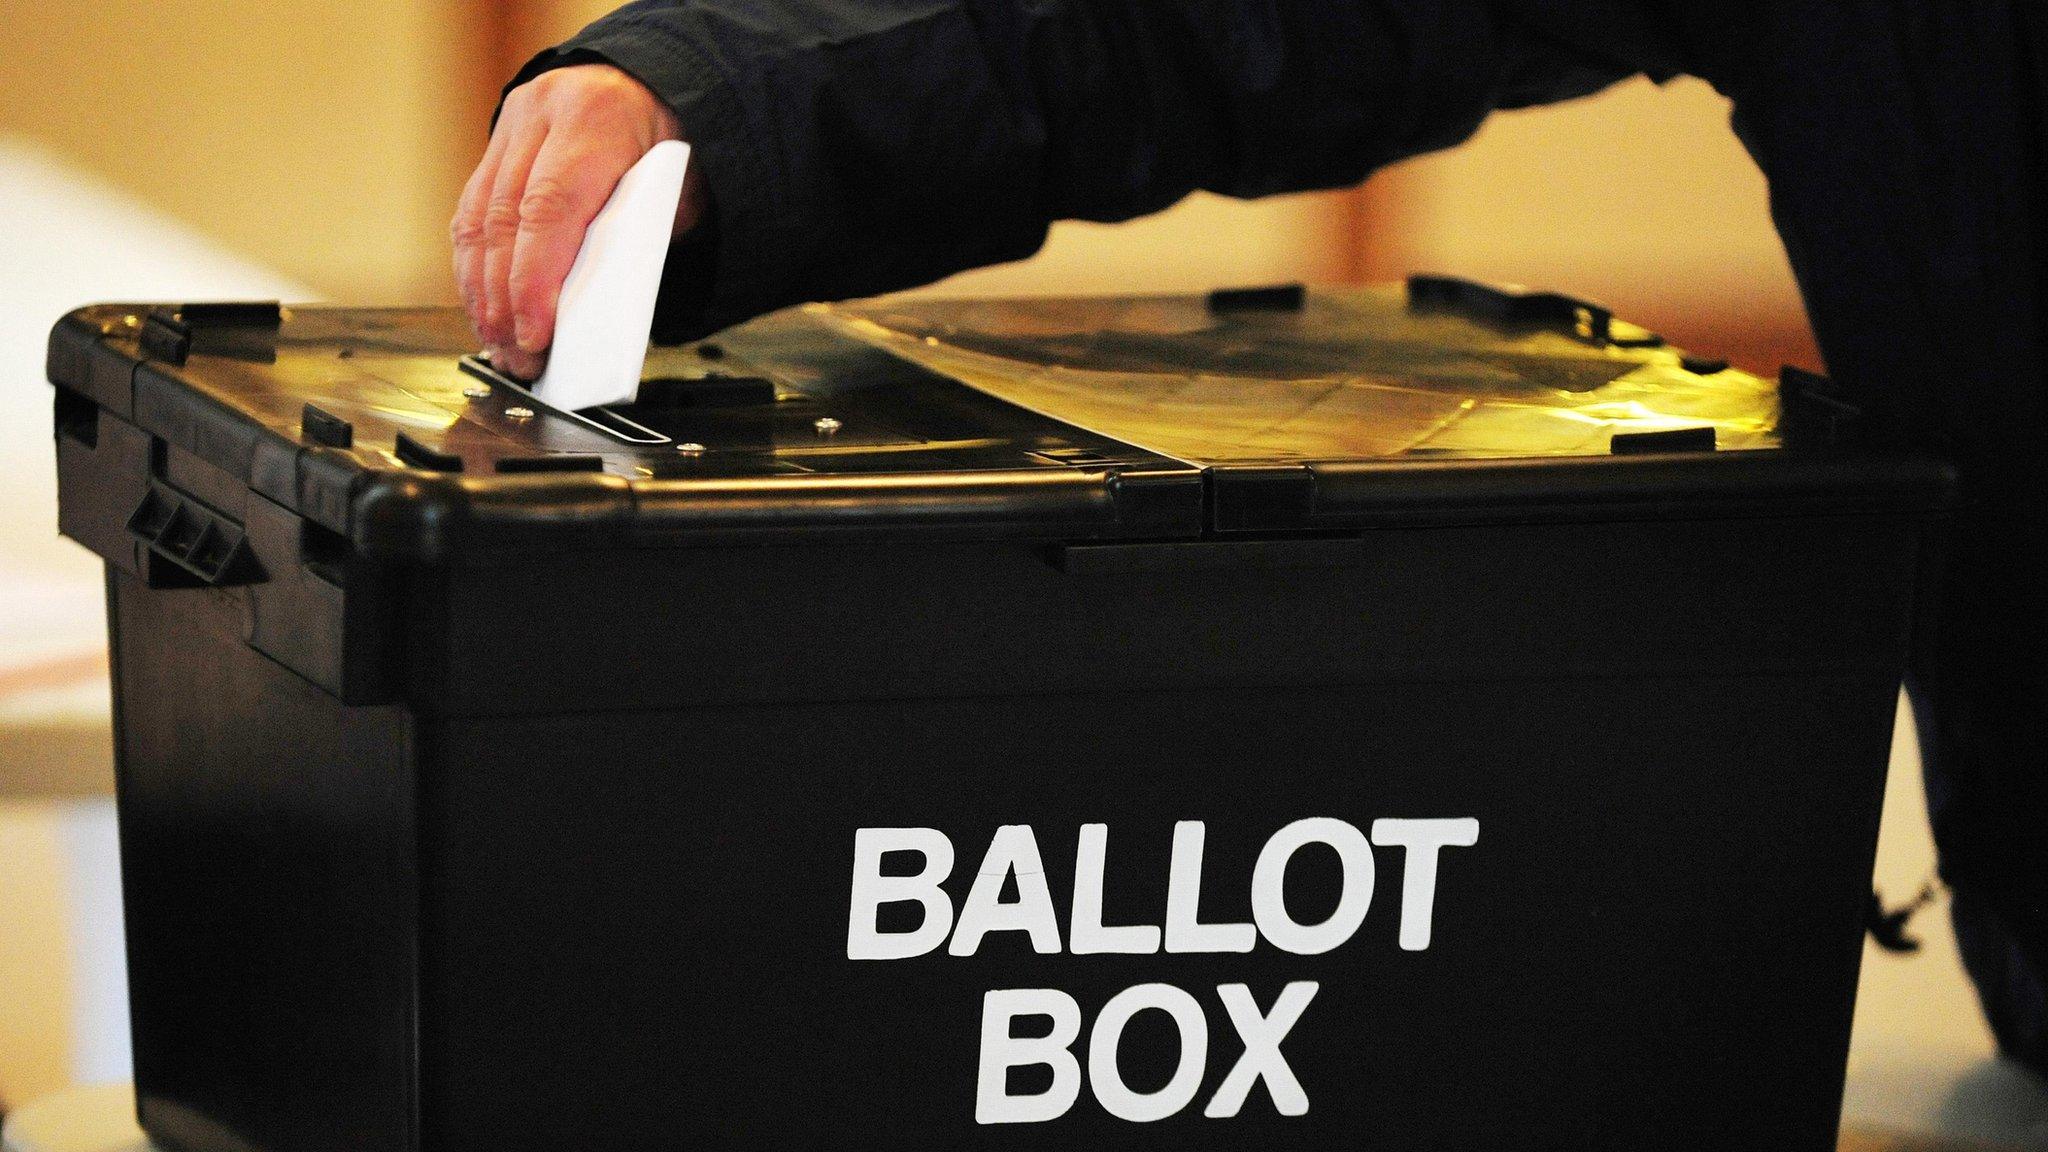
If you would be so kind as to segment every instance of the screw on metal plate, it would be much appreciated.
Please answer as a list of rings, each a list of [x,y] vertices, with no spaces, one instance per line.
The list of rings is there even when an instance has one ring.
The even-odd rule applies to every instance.
[[[462,395],[470,399],[484,399],[490,397],[493,391],[486,385],[471,385],[462,388]]]
[[[702,455],[707,451],[704,444],[693,442],[685,442],[677,445],[676,449],[678,453],[691,456]]]
[[[843,423],[835,418],[827,416],[818,418],[814,423],[814,428],[820,436],[830,436],[837,432],[843,427]]]
[[[515,420],[526,420],[532,418],[535,414],[533,409],[521,406],[505,408],[505,415],[509,418]]]

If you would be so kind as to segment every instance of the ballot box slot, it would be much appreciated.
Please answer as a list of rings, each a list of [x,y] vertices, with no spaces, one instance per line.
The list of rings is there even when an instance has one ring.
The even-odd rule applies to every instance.
[[[476,355],[460,360],[462,371],[505,391],[517,404],[598,431],[611,439],[634,447],[689,446],[693,452],[737,452],[760,453],[921,445],[927,441],[875,420],[864,412],[845,410],[797,392],[780,396],[773,380],[760,376],[712,373],[701,377],[657,377],[648,379],[636,401],[572,411],[553,407]]]
[[[634,404],[611,406],[607,416],[644,428],[678,445],[696,445],[708,452],[829,454],[857,449],[912,448],[931,444],[930,438],[908,433],[876,417],[866,405],[843,404],[794,392],[777,397],[772,382],[760,379],[733,384],[715,383],[710,389],[676,388],[681,402],[669,402],[668,395],[644,393]]]
[[[550,405],[507,375],[497,370],[480,356],[464,356],[459,362],[460,369],[467,374],[507,391],[518,398],[521,404],[579,424],[626,444],[641,446],[655,446],[673,443],[672,438],[645,427],[602,406],[578,411],[565,410]]]
[[[664,445],[672,442],[672,438],[627,418],[606,405],[573,412],[556,409],[552,411],[630,444],[639,445]]]

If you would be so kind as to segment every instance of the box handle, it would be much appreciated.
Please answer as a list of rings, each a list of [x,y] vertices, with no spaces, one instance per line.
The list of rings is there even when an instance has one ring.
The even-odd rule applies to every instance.
[[[145,565],[144,577],[151,588],[196,587],[222,587],[260,583],[263,577],[241,525],[217,511],[160,482],[152,481],[138,506],[125,523],[127,532],[146,547],[151,557],[168,562],[168,566],[152,563]]]

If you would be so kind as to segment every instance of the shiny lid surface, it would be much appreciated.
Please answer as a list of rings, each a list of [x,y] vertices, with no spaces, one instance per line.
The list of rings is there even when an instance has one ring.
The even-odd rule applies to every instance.
[[[192,459],[369,553],[418,561],[518,555],[553,547],[657,546],[768,538],[1185,539],[1215,534],[1347,531],[1386,525],[1773,515],[1942,506],[1950,478],[1924,461],[1879,460],[1838,437],[1780,447],[1779,392],[1754,376],[1688,358],[1596,307],[1567,297],[1425,281],[1387,288],[1201,296],[975,301],[912,298],[790,309],[689,346],[654,349],[637,403],[571,413],[552,409],[472,356],[466,324],[456,309],[280,308],[274,305],[101,305],[74,311],[51,333],[49,378],[61,387],[58,433],[131,488],[180,483],[155,463]]]
[[[1607,454],[1616,434],[1711,428],[1723,450],[1775,447],[1779,397],[1774,384],[1723,365],[1704,364],[1665,346],[1620,346],[1538,324],[1493,323],[1458,312],[1414,307],[1399,286],[1307,292],[1296,309],[1219,309],[1200,296],[991,300],[888,300],[817,308],[846,333],[1019,406],[1167,456],[1203,465],[1338,459],[1545,457]]]

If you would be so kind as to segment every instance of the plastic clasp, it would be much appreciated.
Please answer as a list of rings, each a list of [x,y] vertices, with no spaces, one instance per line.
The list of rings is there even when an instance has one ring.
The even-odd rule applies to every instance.
[[[1609,308],[1582,299],[1554,292],[1531,291],[1514,285],[1497,285],[1456,277],[1416,273],[1407,280],[1410,310],[1444,310],[1495,323],[1544,326],[1589,343],[1619,347],[1658,347],[1665,343],[1660,335],[1616,319]]]
[[[144,320],[138,343],[145,358],[180,367],[195,353],[266,364],[275,362],[277,336],[283,321],[283,308],[276,302],[186,304],[152,309]]]

